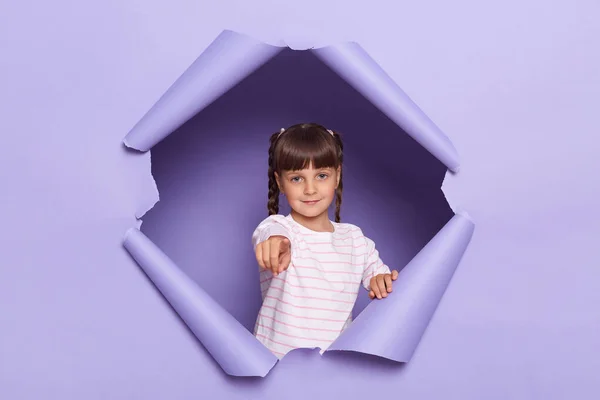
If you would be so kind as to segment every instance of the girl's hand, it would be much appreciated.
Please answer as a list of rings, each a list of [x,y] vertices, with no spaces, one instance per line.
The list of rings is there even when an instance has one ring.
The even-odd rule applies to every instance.
[[[288,268],[291,258],[291,247],[289,239],[283,236],[271,236],[266,240],[258,244],[256,247],[255,253],[258,263],[263,270],[271,270],[274,276],[276,276]]]
[[[387,297],[387,293],[392,292],[392,281],[396,280],[398,276],[398,271],[394,270],[389,274],[381,274],[377,275],[371,279],[370,284],[371,289],[369,293],[370,300],[376,297],[379,299]]]

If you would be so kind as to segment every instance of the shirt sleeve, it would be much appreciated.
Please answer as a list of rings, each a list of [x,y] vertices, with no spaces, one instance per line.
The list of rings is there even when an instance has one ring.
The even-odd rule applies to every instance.
[[[370,284],[370,280],[375,276],[381,274],[386,274],[391,272],[388,266],[383,262],[379,256],[379,253],[373,241],[365,236],[367,252],[366,251],[366,255],[365,268],[363,272],[362,282],[363,286],[367,291],[371,291]]]
[[[292,244],[293,240],[293,236],[292,231],[284,216],[280,215],[271,215],[259,223],[259,224],[252,234],[252,241],[253,247],[255,250],[257,245],[272,236],[278,236],[276,235],[287,237]]]

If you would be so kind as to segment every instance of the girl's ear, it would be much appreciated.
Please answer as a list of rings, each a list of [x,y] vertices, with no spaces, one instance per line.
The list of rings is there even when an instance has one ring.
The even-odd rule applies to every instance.
[[[336,190],[339,185],[341,172],[341,167],[340,165],[337,169],[336,187]]]

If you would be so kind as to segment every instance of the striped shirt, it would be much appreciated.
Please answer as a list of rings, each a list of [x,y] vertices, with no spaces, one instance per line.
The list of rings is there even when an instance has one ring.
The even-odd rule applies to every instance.
[[[252,235],[253,248],[273,235],[287,236],[291,244],[291,261],[287,270],[275,277],[270,270],[260,272],[260,285],[263,303],[255,324],[254,336],[279,358],[295,348],[320,348],[322,354],[352,321],[352,312],[361,284],[366,290],[370,290],[370,281],[373,276],[384,273],[390,273],[390,269],[380,258],[373,241],[365,236],[359,227],[353,224],[332,222],[335,232],[319,232],[313,231],[296,222],[290,215],[271,215],[260,223]]]

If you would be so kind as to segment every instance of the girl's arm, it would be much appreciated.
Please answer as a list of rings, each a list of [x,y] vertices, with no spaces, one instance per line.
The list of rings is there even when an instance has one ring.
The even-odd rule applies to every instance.
[[[283,215],[271,215],[259,223],[252,235],[252,243],[255,250],[257,245],[272,236],[283,236],[287,238],[292,242],[293,237],[292,232]]]
[[[362,282],[363,287],[368,291],[371,291],[370,283],[372,278],[378,275],[383,274],[390,274],[391,272],[389,267],[380,259],[378,250],[377,250],[374,242],[370,239],[365,236],[366,244],[367,251],[365,257],[365,267],[363,271]]]

